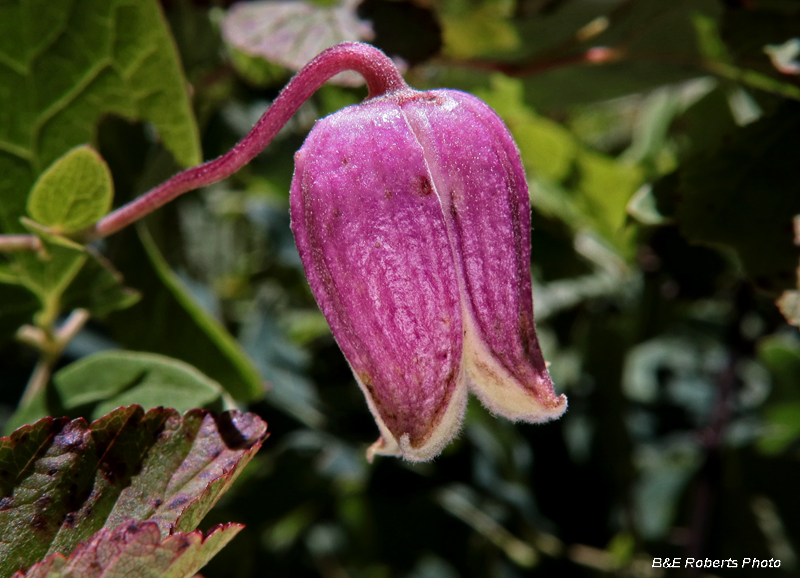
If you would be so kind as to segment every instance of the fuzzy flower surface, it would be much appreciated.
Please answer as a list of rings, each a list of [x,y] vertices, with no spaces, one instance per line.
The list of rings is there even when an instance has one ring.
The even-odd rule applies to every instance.
[[[292,228],[312,291],[352,369],[381,433],[367,455],[396,455],[415,462],[433,459],[459,431],[470,390],[493,413],[515,421],[542,422],[562,416],[568,404],[565,396],[555,394],[534,328],[530,264],[531,250],[528,188],[518,149],[501,119],[482,101],[466,93],[449,90],[422,92],[406,89],[367,100],[319,120],[298,152],[291,192]]]

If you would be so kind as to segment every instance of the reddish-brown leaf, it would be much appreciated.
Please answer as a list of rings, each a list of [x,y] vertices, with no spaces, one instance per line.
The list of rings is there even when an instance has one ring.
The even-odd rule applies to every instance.
[[[82,419],[76,420],[45,418],[15,431],[8,437],[0,439],[0,577],[5,577],[54,553],[69,554],[76,546],[102,528],[112,529],[127,521],[153,521],[162,538],[174,533],[180,517],[180,531],[191,531],[230,485],[260,447],[266,435],[266,424],[256,415],[232,412],[215,415],[205,410],[192,410],[181,416],[175,410],[158,408],[145,412],[138,405],[120,408],[91,424]]]

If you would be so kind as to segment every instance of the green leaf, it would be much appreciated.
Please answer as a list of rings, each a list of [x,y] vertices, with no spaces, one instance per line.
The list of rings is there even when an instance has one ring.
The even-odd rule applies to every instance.
[[[605,548],[613,560],[615,568],[623,568],[632,560],[635,553],[635,549],[636,545],[634,536],[628,532],[623,531],[616,534]]]
[[[676,120],[684,129],[688,140],[684,154],[685,158],[713,149],[719,146],[723,140],[740,129],[733,115],[730,103],[730,93],[719,85],[685,110]]]
[[[477,90],[476,95],[487,103],[501,116],[508,126],[519,146],[522,159],[526,167],[535,176],[558,182],[567,178],[572,170],[580,145],[568,129],[549,119],[536,114],[524,101],[524,88],[521,81],[507,77],[501,74],[494,74],[491,78],[491,90]]]
[[[439,19],[442,27],[443,47],[445,54],[454,58],[468,59],[499,52],[511,51],[520,47],[521,42],[517,30],[510,20],[514,13],[516,3],[510,0],[483,0],[479,2],[466,2],[462,0],[447,0],[437,4]]]
[[[492,91],[477,91],[476,94],[494,108],[507,124],[520,149],[521,156],[531,179],[531,198],[534,206],[545,213],[559,217],[576,230],[591,228],[627,257],[632,252],[631,235],[625,230],[627,204],[644,179],[641,165],[621,161],[590,149],[581,144],[567,128],[549,119],[536,114],[524,101],[524,87],[521,81],[498,74],[491,77]]]
[[[72,147],[94,140],[96,125],[103,116],[114,114],[127,118],[152,122],[169,150],[182,165],[198,164],[201,159],[198,135],[177,53],[157,0],[93,0],[36,4],[12,0],[0,6],[0,87],[0,175],[0,222],[7,232],[20,230],[18,218],[24,214],[27,195],[39,173]]]
[[[760,340],[758,344],[758,359],[769,370],[772,380],[772,389],[770,396],[770,402],[782,402],[787,401],[800,402],[800,342],[793,337],[782,335],[773,335]]]
[[[103,318],[113,311],[125,309],[137,303],[141,296],[138,292],[123,285],[123,277],[106,258],[90,246],[83,248],[89,257],[70,285],[63,294],[62,301],[63,308],[67,310],[81,307],[89,310],[94,318]]]
[[[27,219],[23,219],[23,224],[42,241],[44,250],[38,254],[30,253],[18,253],[5,271],[6,275],[3,282],[21,285],[37,296],[41,305],[39,314],[45,319],[55,319],[62,309],[87,308],[95,317],[103,317],[112,311],[129,307],[140,299],[137,292],[122,285],[122,276],[111,263],[91,247],[82,246],[54,233]]]
[[[237,49],[233,46],[229,46],[228,51],[229,57],[238,75],[251,85],[258,87],[267,87],[282,81],[285,82],[290,75],[285,68],[279,65],[273,63],[260,56],[253,56],[242,50]]]
[[[800,106],[791,102],[774,114],[742,128],[715,150],[686,161],[675,177],[670,177],[668,185],[654,188],[660,207],[668,207],[684,236],[691,242],[731,247],[736,250],[746,270],[760,287],[774,291],[794,286],[800,253],[794,242],[793,217],[800,213],[800,184],[795,167],[800,148],[796,136],[800,126]]]
[[[97,221],[110,210],[113,194],[113,181],[108,167],[100,155],[89,146],[84,145],[73,149],[58,159],[38,178],[31,191],[28,201],[28,212],[32,218],[57,233],[74,232],[85,228]]]
[[[606,155],[586,149],[578,158],[579,176],[578,188],[580,192],[583,211],[596,230],[626,256],[630,257],[633,249],[630,236],[631,231],[625,229],[628,203],[643,181],[644,175],[640,165],[619,161]]]
[[[220,385],[186,363],[156,354],[125,351],[104,351],[83,358],[58,371],[53,378],[54,386],[63,407],[68,415],[76,415],[75,410],[80,408],[80,415],[96,419],[120,406],[135,404],[141,405],[145,410],[155,407],[171,407],[182,413],[192,408],[221,409],[223,402],[223,390]]]
[[[136,306],[113,315],[109,319],[115,339],[127,348],[155,352],[185,361],[219,383],[237,400],[248,401],[260,399],[265,391],[263,379],[243,350],[225,328],[196,302],[177,275],[172,271],[144,226],[138,226],[139,237],[131,235],[126,244],[127,256],[118,262],[121,269],[142,293],[144,297]]]
[[[777,454],[782,452],[791,444],[800,437],[800,342],[792,336],[784,335],[771,335],[758,342],[758,360],[769,370],[772,383],[772,389],[767,407],[763,413],[766,424],[758,441],[758,448],[768,454]]]
[[[128,578],[132,576],[159,578],[191,578],[202,567],[245,526],[238,524],[227,524],[214,527],[205,538],[200,530],[187,534],[179,532],[162,539],[157,524],[130,521],[112,530],[104,528],[99,531],[89,540],[81,544],[67,557],[60,554],[55,554],[31,567],[27,572],[16,572],[12,578]]]
[[[698,12],[696,12],[690,16],[697,35],[697,41],[698,47],[702,55],[706,58],[724,63],[731,63],[732,59],[720,35],[718,23],[714,18]]]
[[[175,528],[182,513],[190,507],[192,523],[206,513],[259,449],[266,434],[266,424],[256,415],[230,411],[216,416],[204,410],[192,410],[181,416],[173,409],[155,408],[145,413],[138,405],[120,408],[90,425],[84,420],[45,418],[15,431],[8,437],[0,439],[0,577],[7,577],[23,566],[28,566],[55,553],[67,555],[80,543],[102,528],[112,529],[129,520],[154,521],[163,539]],[[189,522],[181,522],[181,530],[194,530]]]
[[[768,409],[765,413],[766,425],[758,442],[758,446],[765,454],[778,454],[782,452],[800,437],[800,402],[787,402]]]
[[[38,253],[20,253],[15,255],[11,270],[15,272],[19,283],[37,296],[41,304],[41,308],[38,314],[40,324],[46,325],[52,323],[61,311],[61,297],[88,259],[83,247],[49,231],[34,222],[24,219],[23,224],[42,241],[43,251]]]

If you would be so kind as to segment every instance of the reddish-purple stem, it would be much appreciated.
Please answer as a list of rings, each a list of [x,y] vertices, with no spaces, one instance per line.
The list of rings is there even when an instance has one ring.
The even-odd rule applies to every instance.
[[[409,89],[393,62],[381,51],[369,45],[361,43],[343,43],[322,52],[294,76],[248,134],[227,153],[215,159],[183,171],[134,200],[110,213],[94,225],[86,234],[86,240],[92,240],[111,235],[186,192],[211,184],[227,177],[239,170],[265,148],[284,125],[306,100],[332,76],[346,70],[353,70],[361,74],[366,80],[370,98]]]

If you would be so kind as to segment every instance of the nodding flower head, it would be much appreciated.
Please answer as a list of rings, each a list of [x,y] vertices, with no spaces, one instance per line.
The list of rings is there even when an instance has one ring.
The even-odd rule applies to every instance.
[[[458,432],[465,410],[468,391],[472,391],[491,412],[516,421],[541,422],[559,417],[567,408],[566,396],[555,394],[534,328],[530,264],[530,215],[528,189],[518,150],[503,122],[485,103],[466,93],[448,90],[420,92],[404,88],[347,108],[318,121],[298,153],[291,192],[292,227],[311,288],[363,392],[381,433],[367,454],[398,455],[415,462],[433,459]]]

